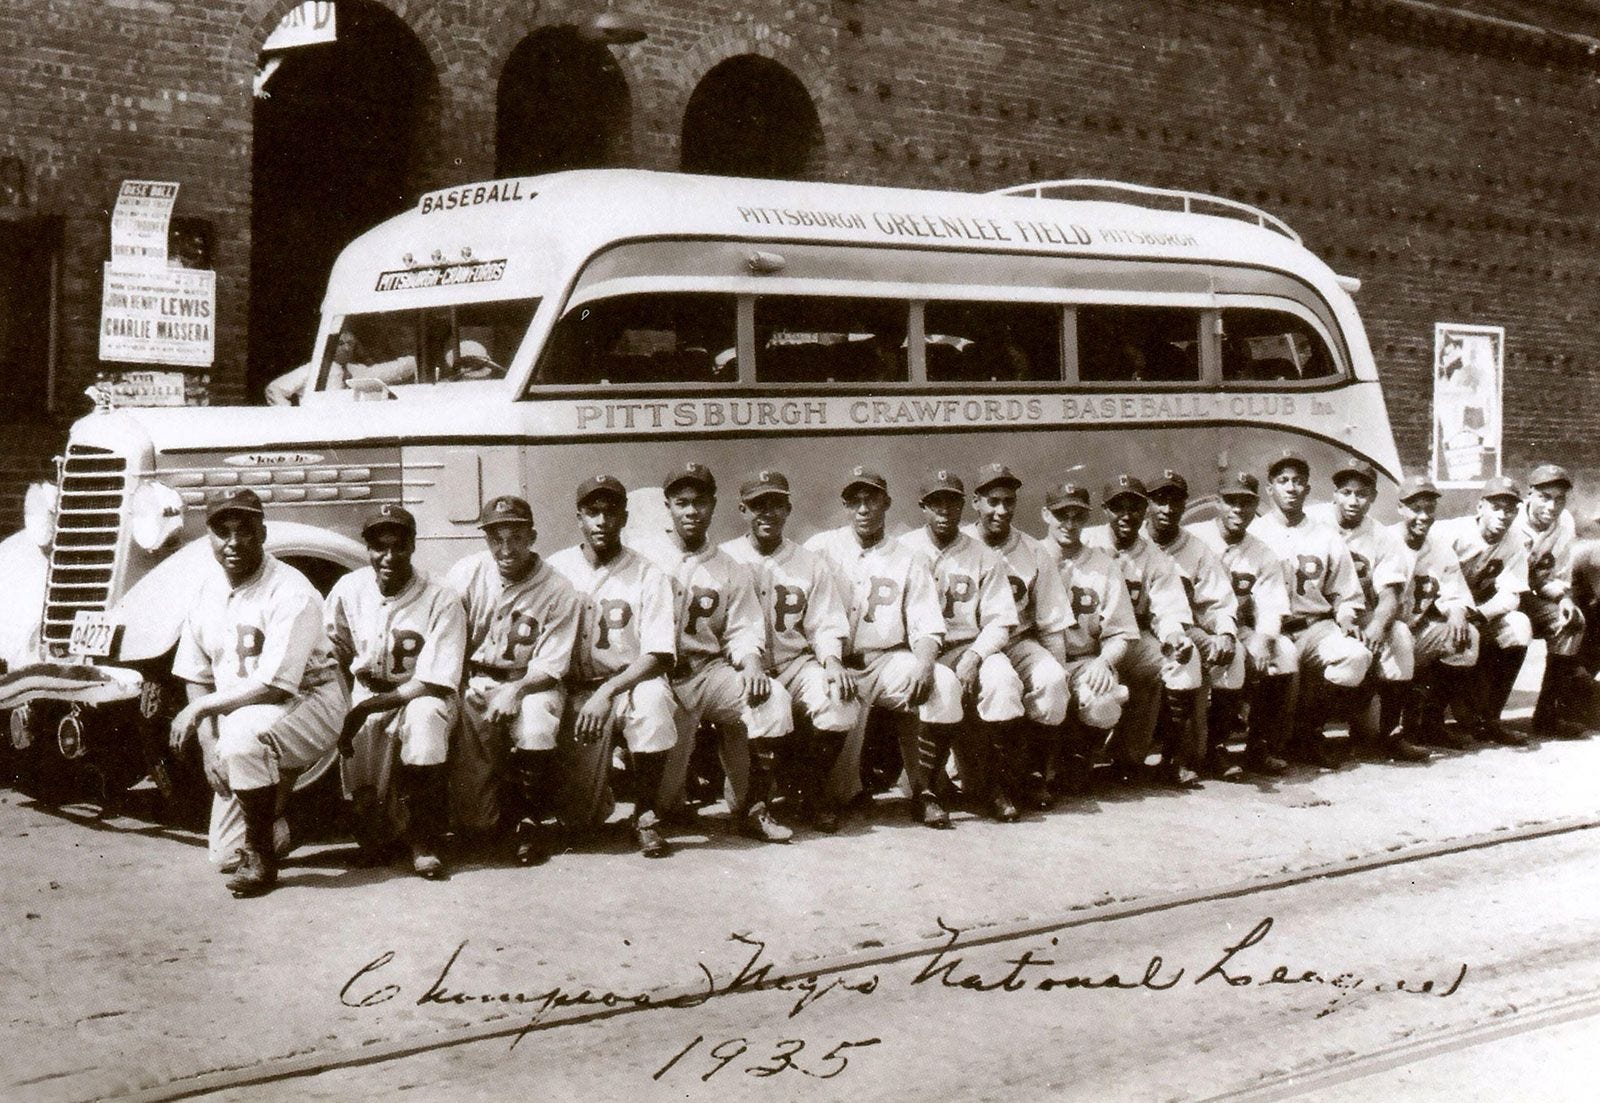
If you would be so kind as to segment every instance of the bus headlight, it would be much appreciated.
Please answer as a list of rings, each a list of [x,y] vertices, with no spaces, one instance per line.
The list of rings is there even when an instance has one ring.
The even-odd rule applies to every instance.
[[[133,492],[129,509],[130,533],[135,543],[147,552],[155,552],[166,544],[181,528],[184,503],[180,494],[172,488],[160,482],[145,482]]]
[[[57,488],[50,484],[41,482],[30,485],[25,494],[23,510],[25,532],[30,540],[42,549],[47,549],[51,541],[55,525],[58,496]]]

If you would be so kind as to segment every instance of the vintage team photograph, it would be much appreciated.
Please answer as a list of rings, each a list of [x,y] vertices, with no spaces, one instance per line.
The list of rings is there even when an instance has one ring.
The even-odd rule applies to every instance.
[[[0,23],[0,827],[2,1100],[965,1101],[1572,1101],[1593,1099],[1600,1070],[1600,755],[1600,373],[1588,331],[1600,305],[1600,0],[209,0],[11,0]]]

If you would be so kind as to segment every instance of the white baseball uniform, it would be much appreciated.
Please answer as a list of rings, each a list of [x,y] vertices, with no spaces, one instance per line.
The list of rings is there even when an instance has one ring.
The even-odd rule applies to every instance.
[[[1042,542],[1014,527],[1007,541],[993,549],[1001,555],[1019,622],[1002,651],[1024,684],[1023,707],[1029,719],[1052,727],[1064,721],[1070,697],[1065,668],[1041,641],[1064,636],[1065,631],[1076,622],[1052,552]],[[981,541],[980,531],[976,525],[962,529],[967,536]]]
[[[1118,724],[1129,692],[1120,679],[1108,694],[1091,694],[1084,680],[1085,666],[1100,654],[1104,641],[1123,638],[1131,648],[1140,636],[1128,588],[1117,560],[1105,549],[1083,545],[1069,558],[1058,545],[1053,551],[1061,584],[1068,596],[1074,623],[1065,630],[1066,668],[1078,719],[1090,727],[1109,730]]]
[[[1158,544],[1150,537],[1151,544],[1171,557],[1178,569],[1180,580],[1189,599],[1194,624],[1204,633],[1213,636],[1227,634],[1238,640],[1240,635],[1237,619],[1238,607],[1230,575],[1216,554],[1202,541],[1181,527],[1166,545]],[[1231,690],[1242,688],[1245,671],[1245,653],[1243,647],[1236,647],[1232,658],[1226,666],[1202,669],[1207,685],[1218,689]]]
[[[449,757],[451,818],[463,829],[485,831],[495,828],[500,816],[498,786],[510,750],[547,751],[555,748],[566,695],[561,682],[570,667],[579,623],[579,598],[569,581],[553,569],[552,562],[537,558],[525,578],[508,583],[502,576],[491,552],[483,549],[455,563],[445,582],[459,596],[466,615],[466,676],[458,738]],[[483,715],[490,695],[503,683],[522,679],[533,671],[555,680],[556,685],[523,695],[514,722],[504,727],[489,724]]]
[[[1529,591],[1526,547],[1511,525],[1492,546],[1483,536],[1477,517],[1470,515],[1436,522],[1429,537],[1454,552],[1473,602],[1486,623],[1488,638],[1501,649],[1526,648],[1532,641],[1532,627],[1528,617],[1520,608],[1523,595]]]
[[[335,748],[348,701],[323,624],[321,597],[303,574],[266,553],[258,573],[234,588],[219,564],[213,564],[202,576],[194,603],[182,627],[172,670],[176,678],[228,692],[245,685],[272,686],[293,695],[287,703],[248,705],[216,718],[217,747],[232,789],[254,789],[277,786],[282,772],[309,769]],[[243,841],[243,816],[235,796],[213,799],[210,859],[220,864]]]
[[[1570,595],[1572,585],[1573,551],[1576,540],[1576,525],[1571,511],[1562,510],[1550,525],[1542,530],[1535,528],[1529,519],[1527,502],[1523,501],[1512,524],[1512,531],[1525,547],[1529,588],[1521,602],[1521,609],[1529,618],[1534,635],[1547,641],[1553,655],[1575,655],[1581,645],[1585,624],[1583,616],[1573,608],[1574,615],[1564,620],[1561,613],[1561,599]]]
[[[1403,545],[1387,529],[1380,526],[1368,515],[1355,527],[1345,528],[1339,522],[1335,503],[1319,503],[1306,509],[1308,517],[1333,529],[1344,541],[1353,563],[1361,590],[1365,619],[1376,607],[1379,594],[1387,587],[1401,597],[1410,581],[1409,556],[1403,554]],[[1401,616],[1395,616],[1376,658],[1379,678],[1388,682],[1412,681],[1415,667],[1414,642],[1409,623]]]
[[[1290,604],[1282,626],[1299,651],[1301,671],[1311,673],[1338,687],[1353,688],[1361,684],[1371,666],[1372,654],[1359,640],[1345,634],[1334,619],[1340,609],[1348,607],[1358,614],[1365,608],[1364,596],[1351,555],[1342,538],[1329,527],[1303,515],[1296,524],[1288,525],[1280,512],[1272,511],[1258,515],[1249,530],[1264,542],[1281,561]]]
[[[1256,669],[1290,675],[1298,668],[1299,658],[1293,643],[1281,633],[1282,622],[1290,607],[1281,560],[1262,540],[1247,531],[1231,544],[1224,536],[1219,523],[1214,520],[1186,526],[1186,531],[1204,543],[1215,553],[1229,574],[1237,605],[1237,621],[1244,650],[1255,657]]]
[[[1468,646],[1458,651],[1451,648],[1446,629],[1446,617],[1451,611],[1469,609],[1473,604],[1458,562],[1453,552],[1439,541],[1431,530],[1425,537],[1420,547],[1413,549],[1405,542],[1405,526],[1402,522],[1389,526],[1388,530],[1398,543],[1409,564],[1411,577],[1402,604],[1402,615],[1410,625],[1415,642],[1416,667],[1419,671],[1438,661],[1450,666],[1472,667],[1477,662],[1479,637],[1475,626],[1467,624]]]

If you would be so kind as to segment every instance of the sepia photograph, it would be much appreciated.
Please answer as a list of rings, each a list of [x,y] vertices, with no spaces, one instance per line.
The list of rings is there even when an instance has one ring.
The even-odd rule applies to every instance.
[[[12,0],[0,9],[0,920],[0,1100],[27,1103],[326,1100],[993,1101],[1559,1103],[1593,1099],[1600,1072],[1600,763],[1600,364],[1585,333],[1600,310],[1600,0],[276,0]]]

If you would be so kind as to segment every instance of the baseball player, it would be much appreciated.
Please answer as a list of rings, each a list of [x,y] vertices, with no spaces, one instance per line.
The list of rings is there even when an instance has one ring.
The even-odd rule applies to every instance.
[[[1296,647],[1300,660],[1289,752],[1302,761],[1325,768],[1335,765],[1322,730],[1329,719],[1349,713],[1372,662],[1372,653],[1359,634],[1359,620],[1364,609],[1364,597],[1352,558],[1342,538],[1330,528],[1307,517],[1304,510],[1311,474],[1309,462],[1297,452],[1285,449],[1268,467],[1268,487],[1274,510],[1258,517],[1250,529],[1281,559],[1290,605],[1281,627]]]
[[[274,837],[279,785],[286,771],[309,768],[335,747],[349,701],[323,627],[322,599],[304,576],[265,551],[266,528],[262,500],[250,489],[236,489],[214,501],[206,513],[212,551],[222,570],[204,577],[181,631],[172,674],[188,683],[188,702],[171,721],[171,745],[175,754],[198,736],[207,774],[214,790],[211,838],[214,853],[231,818],[243,819],[244,835],[237,869],[226,885],[239,898],[269,892],[278,879]]]
[[[992,463],[982,469],[974,486],[973,503],[979,520],[962,531],[1001,554],[1018,616],[1018,626],[1002,651],[1022,681],[1027,730],[1018,751],[1017,787],[1025,778],[1031,790],[1023,796],[1030,807],[1045,809],[1053,802],[1046,784],[1049,758],[1071,702],[1066,673],[1065,632],[1075,621],[1053,552],[1040,541],[1013,527],[1020,480],[1004,464]]]
[[[487,548],[454,564],[445,583],[461,597],[466,623],[466,682],[461,698],[461,722],[449,758],[451,812],[460,831],[484,834],[513,823],[517,861],[525,866],[543,863],[553,846],[544,822],[551,816],[559,771],[555,751],[565,700],[563,681],[569,668],[578,629],[579,600],[570,583],[534,550],[537,533],[530,505],[521,497],[501,496],[487,502],[478,520]]]
[[[876,705],[907,713],[915,710],[919,724],[899,723],[899,743],[915,811],[925,825],[943,829],[952,825],[933,788],[948,751],[949,727],[961,722],[962,688],[953,670],[937,661],[943,646],[945,625],[932,565],[926,558],[886,536],[885,519],[891,500],[884,475],[857,465],[845,483],[840,495],[851,516],[849,525],[815,534],[804,546],[828,562],[845,603],[851,632],[845,665],[853,671],[863,714],[849,735],[829,779],[829,794],[836,807],[843,807],[861,791],[860,768],[867,710]]]
[[[701,464],[691,462],[666,474],[662,486],[672,527],[668,534],[639,548],[672,580],[678,629],[676,665],[670,682],[678,704],[676,742],[667,757],[658,806],[669,814],[684,808],[686,783],[697,732],[704,722],[715,727],[729,792],[729,809],[744,834],[767,842],[786,843],[793,833],[772,818],[768,804],[773,794],[776,758],[783,740],[792,730],[792,704],[787,690],[766,675],[766,626],[750,571],[706,539],[716,506],[716,484],[711,472]]]
[[[1180,527],[1189,499],[1188,481],[1170,467],[1146,485],[1150,500],[1145,532],[1151,544],[1167,554],[1175,563],[1194,618],[1186,630],[1200,657],[1203,682],[1188,729],[1190,741],[1187,756],[1210,776],[1221,778],[1231,774],[1226,759],[1227,726],[1219,726],[1214,732],[1208,723],[1213,694],[1227,700],[1243,688],[1246,664],[1244,651],[1239,647],[1238,606],[1230,576],[1215,553],[1203,542]]]
[[[1283,773],[1288,764],[1276,755],[1286,736],[1285,721],[1292,702],[1292,681],[1299,662],[1298,651],[1280,630],[1289,605],[1282,564],[1277,555],[1247,529],[1257,514],[1260,495],[1257,477],[1240,470],[1224,481],[1217,494],[1223,506],[1216,519],[1187,526],[1187,531],[1211,549],[1229,575],[1236,602],[1240,647],[1246,659],[1246,682],[1240,696],[1213,688],[1213,700],[1208,721],[1212,739],[1223,738],[1238,719],[1237,704],[1247,705],[1248,719],[1245,767],[1251,772],[1271,776]]]
[[[962,690],[966,722],[950,734],[965,794],[985,803],[1000,822],[1014,822],[1020,816],[1013,794],[1020,751],[1013,744],[1014,722],[1023,716],[1023,683],[1003,651],[1019,622],[1003,558],[993,549],[959,529],[967,498],[962,480],[949,470],[938,470],[925,479],[919,500],[925,524],[900,537],[901,544],[932,562],[946,628],[939,661],[954,670]]]
[[[620,542],[628,517],[626,488],[612,475],[598,475],[579,483],[574,497],[583,541],[552,556],[550,564],[571,582],[581,597],[582,619],[569,680],[571,698],[561,741],[564,819],[570,825],[597,826],[605,820],[610,804],[608,773],[614,740],[619,730],[630,753],[635,789],[634,832],[642,854],[655,859],[670,853],[656,807],[668,754],[677,741],[676,704],[667,678],[677,657],[672,582],[644,557]]]
[[[1082,534],[1091,509],[1089,489],[1067,481],[1049,490],[1040,516],[1047,528],[1046,546],[1052,554],[1063,590],[1068,594],[1073,621],[1064,631],[1063,647],[1071,701],[1050,781],[1053,792],[1082,794],[1088,792],[1094,755],[1105,747],[1109,735],[1121,720],[1129,692],[1118,677],[1128,652],[1139,638],[1139,629],[1120,564],[1109,551],[1083,544]]]
[[[1472,601],[1456,555],[1432,533],[1440,492],[1425,476],[1411,476],[1401,486],[1398,510],[1400,520],[1388,530],[1401,544],[1409,562],[1410,579],[1401,612],[1413,634],[1415,671],[1410,695],[1401,711],[1401,728],[1408,742],[1442,742],[1459,747],[1470,746],[1470,737],[1445,730],[1443,719],[1445,698],[1465,699],[1469,692],[1464,684],[1478,661],[1479,635],[1467,617]]]
[[[776,679],[797,706],[801,764],[796,781],[797,794],[814,827],[830,833],[838,829],[838,810],[826,795],[826,780],[861,712],[854,675],[842,663],[850,632],[844,604],[825,561],[783,535],[792,507],[788,479],[779,472],[764,469],[741,484],[739,510],[748,519],[749,533],[721,545],[723,552],[752,571],[765,620],[768,658]]]
[[[447,826],[447,758],[463,664],[466,634],[464,613],[457,595],[412,569],[416,527],[412,514],[400,505],[384,504],[367,516],[362,529],[371,564],[336,581],[325,604],[325,627],[338,662],[353,677],[352,705],[341,727],[340,746],[345,794],[353,800],[362,847],[372,859],[392,837],[390,796],[399,793],[414,872],[430,880],[445,876],[438,850]]]
[[[1334,500],[1310,507],[1306,512],[1313,520],[1333,528],[1343,539],[1351,557],[1362,592],[1363,609],[1357,620],[1357,635],[1375,655],[1366,683],[1376,682],[1378,714],[1374,741],[1381,755],[1401,761],[1427,761],[1429,752],[1406,738],[1400,727],[1404,705],[1411,693],[1415,669],[1414,642],[1409,622],[1401,615],[1404,593],[1411,581],[1410,558],[1395,535],[1372,520],[1368,513],[1377,496],[1377,471],[1370,463],[1351,459],[1333,474]],[[1358,706],[1352,718],[1353,730],[1371,728],[1366,708]]]
[[[1468,615],[1478,623],[1480,636],[1479,660],[1472,678],[1462,687],[1467,693],[1450,701],[1457,714],[1466,710],[1468,725],[1478,739],[1516,746],[1525,745],[1527,738],[1499,723],[1533,634],[1528,616],[1519,608],[1528,589],[1527,547],[1511,528],[1522,498],[1520,489],[1512,479],[1499,475],[1484,482],[1475,514],[1441,521],[1434,526],[1433,537],[1455,553],[1474,604]]]
[[[1572,595],[1572,562],[1577,526],[1565,503],[1573,485],[1566,469],[1549,463],[1538,465],[1530,475],[1528,492],[1513,523],[1513,531],[1526,547],[1529,589],[1522,597],[1520,609],[1529,617],[1534,636],[1547,642],[1544,675],[1530,726],[1535,733],[1560,737],[1583,735],[1584,725],[1569,720],[1573,703],[1567,699],[1576,688],[1579,651],[1586,622]]]
[[[1110,523],[1085,531],[1083,541],[1110,552],[1120,565],[1140,634],[1129,648],[1121,671],[1130,691],[1130,705],[1118,728],[1116,756],[1119,774],[1131,778],[1143,765],[1157,732],[1160,736],[1162,778],[1184,787],[1197,781],[1188,729],[1202,684],[1202,659],[1190,639],[1193,617],[1180,572],[1173,560],[1143,537],[1141,531],[1149,506],[1149,495],[1142,481],[1126,472],[1105,487],[1102,502]]]

